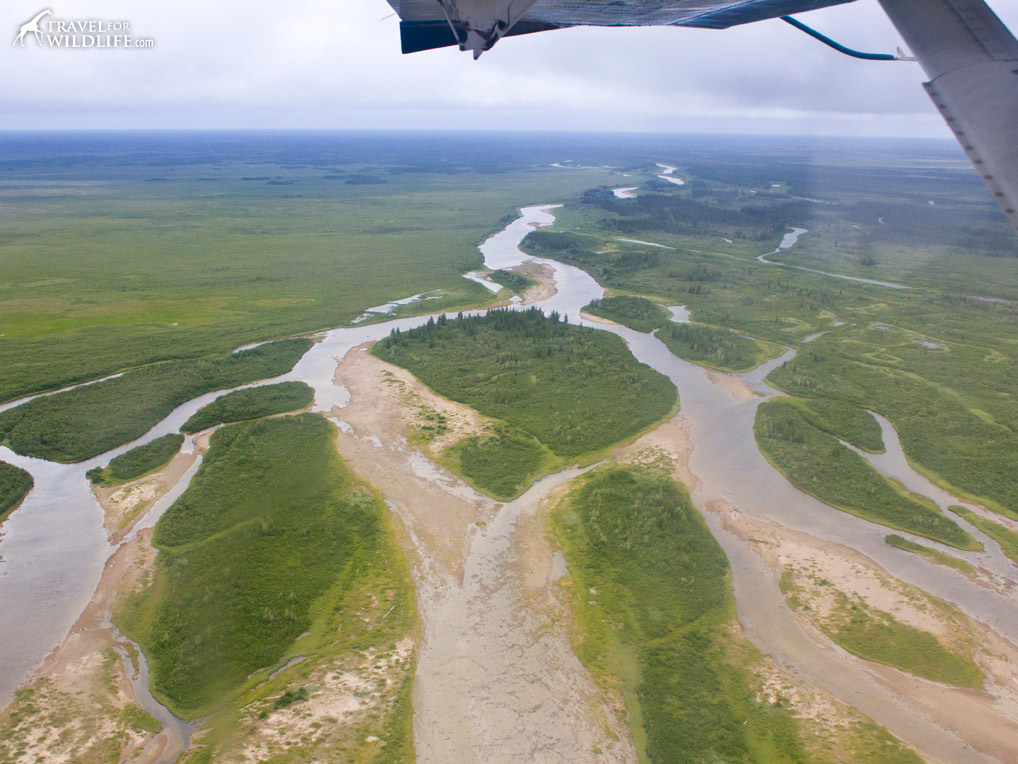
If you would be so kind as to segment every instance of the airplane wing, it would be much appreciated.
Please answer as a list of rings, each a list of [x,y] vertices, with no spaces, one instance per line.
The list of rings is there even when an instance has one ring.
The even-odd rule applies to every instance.
[[[878,0],[930,78],[925,88],[1014,226],[1018,227],[1018,41],[983,0]],[[577,26],[684,26],[720,29],[846,3],[854,0],[387,0],[399,16],[403,53],[455,45],[473,52],[475,60],[503,37]],[[845,49],[819,34],[806,30],[843,52],[868,58],[893,58],[889,56],[870,56]]]
[[[1014,226],[1018,228],[1018,75],[1018,40],[982,0],[878,0],[930,78],[924,87]]]
[[[577,26],[688,26],[718,29],[851,2],[855,0],[387,0],[402,20],[400,26],[403,53],[456,45],[473,52],[476,59],[503,37]]]

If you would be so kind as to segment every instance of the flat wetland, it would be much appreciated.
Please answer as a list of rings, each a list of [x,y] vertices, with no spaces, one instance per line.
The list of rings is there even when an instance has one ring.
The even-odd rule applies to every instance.
[[[47,758],[136,762],[349,761],[804,762],[1011,762],[1018,756],[1018,390],[1018,240],[963,157],[948,143],[721,137],[717,136],[229,133],[8,134],[0,152],[0,438],[0,504],[0,566],[24,565],[25,534],[47,502],[78,515],[98,514],[107,560],[96,594],[65,639],[0,711],[0,764]],[[16,405],[17,398],[92,383]],[[482,310],[513,301],[533,311]],[[898,289],[829,275],[904,284]],[[502,291],[463,276],[478,271]]]

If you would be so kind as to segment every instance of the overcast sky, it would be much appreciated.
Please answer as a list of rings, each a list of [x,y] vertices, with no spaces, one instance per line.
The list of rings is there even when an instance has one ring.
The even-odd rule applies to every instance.
[[[7,0],[0,11],[0,28],[9,32],[0,44],[0,128],[375,128],[548,129],[758,132],[949,137],[921,86],[922,74],[917,64],[864,62],[841,56],[777,20],[721,31],[666,28],[564,30],[503,40],[477,62],[453,48],[401,56],[397,21],[385,0],[217,0],[186,0],[143,4],[126,0]],[[19,26],[46,7],[59,19],[128,20],[136,36],[155,38],[152,50],[41,50],[30,36],[24,49],[11,45]],[[874,0],[848,4],[799,17],[852,48],[892,53],[901,40]],[[990,5],[1012,29],[1018,29],[1018,4],[1013,0],[991,0]]]

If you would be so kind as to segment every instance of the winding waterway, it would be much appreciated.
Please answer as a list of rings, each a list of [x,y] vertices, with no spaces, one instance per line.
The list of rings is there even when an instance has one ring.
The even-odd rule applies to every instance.
[[[912,289],[906,285],[828,272],[803,266],[770,261],[768,258],[794,246],[802,235],[808,233],[808,229],[792,228],[790,232],[784,236],[781,242],[775,250],[756,257],[756,261],[769,265],[814,273],[833,278],[896,289]]]
[[[862,663],[824,647],[804,631],[787,606],[769,568],[750,545],[724,529],[721,518],[707,506],[720,498],[751,518],[770,520],[861,551],[898,577],[952,603],[1013,641],[1018,641],[1018,603],[1010,596],[978,585],[954,571],[886,546],[887,529],[836,510],[796,489],[762,457],[754,442],[753,423],[759,403],[777,393],[765,383],[766,374],[795,355],[794,349],[739,378],[759,396],[741,401],[702,368],[673,356],[657,338],[619,326],[596,325],[625,339],[636,358],[669,377],[680,390],[681,417],[688,425],[694,447],[689,467],[699,480],[691,495],[730,559],[739,616],[749,638],[787,670],[849,702],[910,743],[947,761],[968,762],[994,761],[974,751],[926,708],[915,708],[906,693],[879,681]],[[0,530],[0,679],[0,704],[5,704],[67,632],[93,592],[112,549],[103,530],[101,511],[83,474],[136,445],[176,430],[195,410],[229,391],[218,391],[183,404],[141,439],[80,464],[62,465],[19,456],[0,447],[0,458],[29,470],[37,485]],[[554,205],[523,207],[521,216],[479,246],[487,269],[510,268],[530,259],[552,268],[558,293],[537,305],[546,312],[555,311],[580,324],[580,309],[605,291],[587,272],[558,262],[528,257],[517,246],[531,229],[554,222]],[[426,315],[329,330],[287,375],[257,384],[299,379],[315,388],[315,411],[329,412],[350,396],[333,382],[338,359],[356,346],[426,322]],[[885,457],[867,456],[877,468],[941,503],[962,503],[927,482],[907,464],[892,426],[881,420],[888,453]],[[1014,569],[994,544],[981,553],[955,553],[1004,577],[1013,578]],[[186,486],[197,468],[197,462],[168,494],[145,515],[138,527],[150,527]],[[792,246],[804,230],[793,229],[772,254]],[[824,275],[896,288],[900,285],[831,274]],[[676,320],[688,320],[688,311],[674,309]],[[138,688],[147,704],[150,695]]]

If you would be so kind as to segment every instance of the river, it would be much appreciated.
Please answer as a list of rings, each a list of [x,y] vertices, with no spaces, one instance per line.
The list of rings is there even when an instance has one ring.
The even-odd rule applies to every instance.
[[[739,616],[750,640],[791,672],[851,703],[915,746],[956,762],[986,761],[893,689],[877,681],[859,662],[832,653],[807,635],[788,608],[769,570],[750,545],[724,529],[717,514],[707,511],[708,503],[722,498],[750,517],[768,520],[858,549],[898,577],[948,601],[1013,641],[1018,641],[1018,608],[1013,598],[975,584],[954,571],[886,546],[887,529],[833,509],[795,488],[762,457],[754,442],[753,423],[758,404],[776,392],[765,383],[766,374],[795,355],[794,349],[739,378],[760,396],[739,401],[703,368],[673,356],[657,338],[619,326],[596,325],[625,339],[636,358],[669,377],[680,390],[681,418],[688,423],[694,448],[689,466],[700,482],[691,495],[730,559]],[[23,505],[1,527],[0,549],[0,703],[5,703],[64,636],[93,593],[111,549],[102,526],[102,513],[84,477],[85,471],[140,443],[176,430],[195,410],[228,391],[207,394],[182,405],[140,439],[81,464],[61,465],[22,457],[0,448],[0,458],[31,471],[37,484]],[[552,268],[558,292],[537,306],[546,312],[557,311],[579,325],[581,308],[605,292],[587,272],[559,262],[528,257],[517,246],[531,229],[553,223],[555,205],[523,207],[521,217],[479,245],[486,267],[496,271],[533,260]],[[288,374],[258,384],[299,379],[315,388],[315,411],[327,412],[350,396],[333,382],[337,361],[355,346],[425,323],[427,315],[329,330]],[[881,421],[889,455],[870,459],[877,468],[943,503],[949,501],[907,465],[890,423]],[[954,553],[1009,578],[1014,570],[992,542],[984,553]],[[197,465],[140,520],[140,527],[150,527],[188,483]],[[794,228],[775,252],[791,247],[804,230]],[[675,308],[674,317],[688,320],[688,311]],[[901,286],[853,278],[883,286]]]

